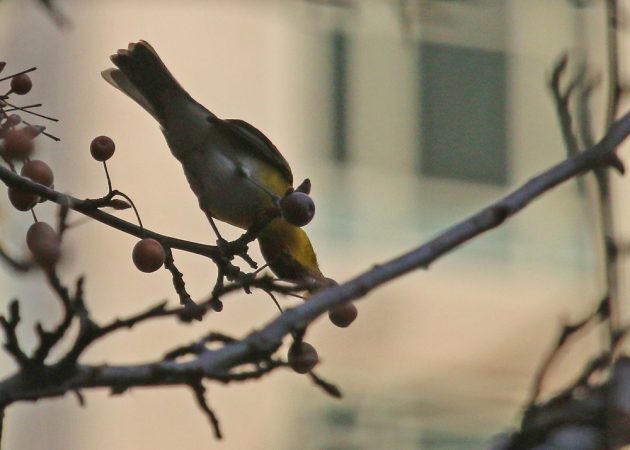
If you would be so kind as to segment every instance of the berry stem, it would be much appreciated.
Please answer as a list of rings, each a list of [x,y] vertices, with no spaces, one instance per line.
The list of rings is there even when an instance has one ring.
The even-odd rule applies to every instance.
[[[117,191],[112,191],[109,193],[113,196],[111,197],[118,195],[124,198],[129,202],[133,209],[137,219],[139,226],[144,231],[144,227],[138,211],[132,199],[126,194],[120,191],[115,190]]]
[[[112,184],[106,161],[103,161],[103,165],[106,176],[108,187],[108,195],[110,195],[111,194],[113,190],[112,188]]]

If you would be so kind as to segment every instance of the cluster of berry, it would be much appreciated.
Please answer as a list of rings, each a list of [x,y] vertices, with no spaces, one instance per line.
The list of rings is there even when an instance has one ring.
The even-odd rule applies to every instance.
[[[31,91],[32,81],[27,72],[34,69],[30,70],[1,79],[10,81],[10,90],[0,98],[0,157],[17,173],[16,165],[21,164],[20,175],[46,187],[52,187],[54,179],[53,171],[45,162],[31,158],[35,150],[34,139],[43,133],[44,127],[34,126],[22,120],[21,116],[17,114],[9,114],[10,111],[19,110],[31,111],[10,104],[8,101],[10,94],[23,95]],[[48,223],[36,221],[29,229],[27,233],[27,245],[33,254],[35,261],[44,268],[51,268],[58,261],[60,254],[60,240],[56,231]],[[37,195],[20,187],[8,187],[8,196],[11,203],[18,211],[30,211],[37,203],[45,201]],[[6,64],[0,62],[0,72]],[[34,107],[40,105],[30,105]]]

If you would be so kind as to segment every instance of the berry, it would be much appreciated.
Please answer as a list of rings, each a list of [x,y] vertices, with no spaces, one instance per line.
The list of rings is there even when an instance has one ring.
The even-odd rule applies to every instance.
[[[290,223],[296,226],[301,227],[309,223],[313,217],[315,212],[315,205],[310,196],[302,192],[294,191],[282,198],[280,205],[283,217]]]
[[[19,95],[23,95],[27,93],[31,90],[32,86],[32,82],[30,78],[27,74],[23,73],[12,78],[10,83],[11,89],[14,93]]]
[[[329,318],[332,323],[338,327],[345,328],[352,324],[357,317],[358,311],[355,305],[351,303],[348,303],[343,305],[332,308],[328,313]]]
[[[133,247],[132,258],[135,265],[141,272],[150,273],[156,271],[165,263],[165,253],[163,247],[157,240],[150,238],[146,238],[141,240]]]
[[[13,187],[8,188],[8,196],[11,203],[14,207],[20,211],[28,211],[36,205],[39,200],[38,196],[27,191]]]
[[[297,373],[304,374],[311,371],[319,361],[317,352],[313,346],[305,342],[301,341],[299,342],[294,342],[291,346],[288,353],[288,362],[291,368]]]
[[[37,183],[41,184],[47,187],[51,187],[53,185],[54,177],[53,173],[51,169],[45,162],[38,160],[30,160],[24,164],[21,171],[21,175],[30,179]]]
[[[92,156],[95,160],[103,162],[111,158],[115,151],[115,143],[110,137],[106,136],[98,136],[91,141],[90,147],[90,151]]]
[[[7,157],[14,160],[23,160],[29,157],[33,152],[34,148],[34,144],[32,139],[26,131],[22,129],[11,129],[6,133],[5,140],[4,151]]]
[[[28,230],[26,238],[28,248],[30,249],[36,262],[45,269],[50,269],[57,263],[61,255],[60,246],[60,240],[58,235],[51,226],[44,222],[35,222]]]

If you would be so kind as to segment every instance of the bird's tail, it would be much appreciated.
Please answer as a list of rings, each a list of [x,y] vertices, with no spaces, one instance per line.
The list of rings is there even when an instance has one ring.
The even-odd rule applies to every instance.
[[[102,72],[103,78],[112,85],[130,97],[147,111],[164,127],[165,109],[168,102],[182,96],[190,98],[188,94],[176,80],[164,64],[152,46],[145,41],[142,40],[136,43],[130,43],[127,50],[119,50],[116,54],[111,56],[111,60],[117,68],[111,68]]]

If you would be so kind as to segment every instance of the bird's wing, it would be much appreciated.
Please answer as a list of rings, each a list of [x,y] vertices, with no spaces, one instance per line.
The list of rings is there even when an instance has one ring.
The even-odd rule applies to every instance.
[[[248,142],[250,145],[245,146],[245,149],[252,152],[255,152],[257,157],[261,157],[266,161],[278,169],[286,177],[291,185],[293,182],[293,176],[289,164],[276,147],[262,132],[247,122],[237,119],[227,119],[221,121],[226,125],[228,130]]]

